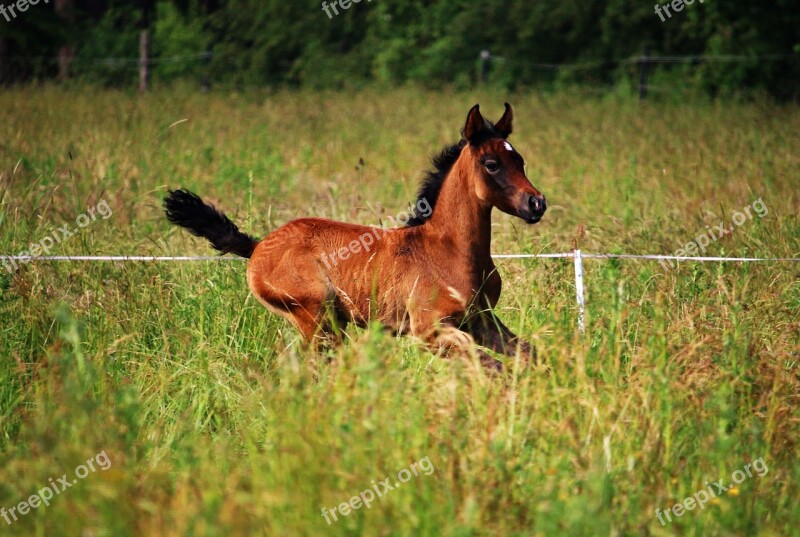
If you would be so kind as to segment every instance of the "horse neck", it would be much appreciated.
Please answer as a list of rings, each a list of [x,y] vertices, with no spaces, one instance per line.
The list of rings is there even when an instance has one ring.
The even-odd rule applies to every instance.
[[[491,230],[491,205],[478,198],[472,185],[470,174],[475,172],[470,170],[471,162],[470,158],[460,158],[443,182],[433,213],[426,225],[430,231],[452,245],[454,249],[455,261],[484,264],[490,262]]]

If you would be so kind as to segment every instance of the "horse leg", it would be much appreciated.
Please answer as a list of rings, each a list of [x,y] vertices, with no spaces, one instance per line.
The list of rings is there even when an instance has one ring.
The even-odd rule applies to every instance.
[[[476,353],[482,366],[489,370],[496,371],[502,371],[503,364],[484,351],[476,347],[474,338],[468,333],[458,328],[457,320],[461,315],[451,310],[449,314],[439,309],[439,315],[433,310],[410,311],[411,333],[422,340],[433,353],[442,353],[446,358],[456,355],[467,356]]]
[[[307,294],[295,295],[275,289],[268,291],[262,289],[256,296],[269,310],[285,318],[295,326],[307,344],[317,349],[325,344],[331,334],[330,325],[324,321],[326,310],[324,302],[320,297]]]
[[[428,330],[423,339],[433,352],[442,352],[444,356],[449,358],[455,356],[469,356],[473,353],[477,355],[482,366],[489,370],[500,372],[503,368],[503,363],[499,361],[481,349],[476,346],[475,341],[471,335],[452,325],[444,325]]]
[[[342,332],[347,324],[347,319],[338,304],[335,291],[327,280],[313,276],[316,266],[312,264],[303,281],[298,282],[294,270],[279,265],[274,267],[264,258],[252,260],[248,268],[247,279],[251,291],[266,308],[290,321],[299,331],[306,344],[316,350],[338,344],[342,339]]]
[[[321,313],[320,317],[317,321],[317,329],[314,335],[315,347],[319,350],[326,348],[334,348],[340,345],[344,340],[345,329],[349,323],[349,319],[344,308],[340,306],[340,300],[330,288],[326,298],[321,307]]]
[[[485,302],[486,309],[478,311],[468,317],[465,324],[467,330],[474,338],[478,344],[504,355],[514,357],[518,350],[523,357],[529,357],[536,361],[536,350],[531,344],[518,336],[506,326],[502,322],[495,314],[493,310],[499,300],[502,288],[502,280],[493,263],[490,262],[486,279],[479,295],[478,303]]]
[[[507,356],[514,357],[518,351],[524,358],[531,358],[536,362],[536,351],[534,346],[518,336],[502,323],[492,310],[486,310],[473,315],[466,321],[466,329],[473,337],[477,343],[491,350]]]

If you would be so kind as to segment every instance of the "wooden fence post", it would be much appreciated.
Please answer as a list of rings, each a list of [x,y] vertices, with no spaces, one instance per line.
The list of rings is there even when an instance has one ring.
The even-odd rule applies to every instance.
[[[146,28],[140,31],[140,45],[139,50],[140,54],[139,67],[139,91],[144,93],[147,89],[149,78],[149,45],[150,43],[149,32]]]
[[[7,38],[3,36],[0,36],[0,86],[4,85],[11,80],[7,80],[8,76],[7,69],[8,71],[8,65],[6,40]]]
[[[73,46],[68,43],[64,43],[59,47],[57,59],[58,65],[58,80],[62,82],[68,80],[70,76],[70,70],[75,51]],[[74,26],[74,21],[73,0],[56,0],[54,4],[54,8],[57,15],[61,20],[61,24],[70,27]]]
[[[202,84],[202,93],[209,93],[211,86],[210,77],[212,54],[212,50],[209,46],[206,50],[204,59],[205,69]]]
[[[648,73],[649,51],[649,47],[645,47],[643,55],[640,59],[639,66],[640,64],[640,73],[639,96],[639,101],[645,100],[647,95],[647,81]]]
[[[480,54],[480,70],[479,77],[480,83],[484,83],[487,81],[489,69],[489,65],[491,56],[489,50],[483,49]]]

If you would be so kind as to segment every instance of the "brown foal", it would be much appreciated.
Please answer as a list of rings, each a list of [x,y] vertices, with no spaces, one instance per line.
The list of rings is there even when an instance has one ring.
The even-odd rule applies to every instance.
[[[508,356],[533,356],[534,349],[505,326],[492,312],[501,294],[501,280],[490,254],[492,208],[496,208],[532,224],[539,222],[546,209],[545,199],[525,176],[523,159],[506,140],[512,131],[513,109],[507,103],[502,118],[494,125],[483,118],[477,104],[469,112],[460,142],[446,149],[434,160],[435,170],[428,174],[418,198],[433,209],[426,214],[417,213],[404,227],[384,229],[309,217],[289,222],[259,241],[241,232],[224,214],[186,190],[171,191],[165,200],[167,219],[210,241],[217,250],[250,258],[246,276],[250,290],[266,308],[292,321],[308,343],[341,339],[342,330],[351,322],[363,326],[374,319],[396,333],[416,336],[438,351],[475,351],[487,367],[501,368],[501,363],[475,347],[474,343]]]

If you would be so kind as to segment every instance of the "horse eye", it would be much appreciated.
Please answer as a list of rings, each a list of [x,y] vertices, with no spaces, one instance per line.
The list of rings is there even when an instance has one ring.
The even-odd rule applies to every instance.
[[[492,173],[498,172],[499,168],[498,164],[494,161],[490,160],[485,162],[484,165],[489,172]]]

